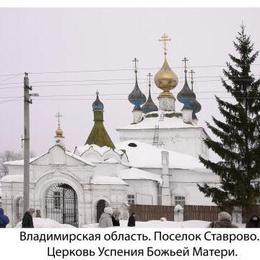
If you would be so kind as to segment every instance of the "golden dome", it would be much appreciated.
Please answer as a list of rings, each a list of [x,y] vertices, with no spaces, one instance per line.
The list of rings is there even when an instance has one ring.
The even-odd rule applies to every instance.
[[[177,75],[173,72],[168,63],[166,57],[165,58],[164,63],[162,67],[156,74],[154,78],[155,83],[157,87],[163,90],[163,92],[159,95],[162,96],[172,96],[172,93],[169,91],[176,87],[178,83],[178,79]]]
[[[63,131],[59,126],[56,130],[56,136],[54,137],[59,138],[63,138]]]

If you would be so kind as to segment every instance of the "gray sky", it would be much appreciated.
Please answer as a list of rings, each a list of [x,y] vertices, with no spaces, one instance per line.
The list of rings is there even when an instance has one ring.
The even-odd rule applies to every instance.
[[[40,97],[34,99],[31,109],[31,148],[37,154],[45,152],[54,142],[54,133],[57,126],[56,112],[61,112],[63,116],[61,124],[66,138],[66,145],[69,150],[78,145],[83,145],[93,125],[92,104],[97,88],[105,107],[105,125],[114,142],[118,142],[117,127],[131,123],[132,119],[132,106],[126,97],[133,88],[134,75],[132,61],[135,56],[139,59],[139,85],[144,93],[148,92],[146,76],[149,72],[155,74],[163,62],[162,44],[157,41],[163,33],[167,33],[172,40],[169,47],[168,56],[169,63],[181,80],[173,92],[175,97],[182,87],[183,79],[182,59],[186,55],[190,60],[189,64],[195,71],[195,90],[202,109],[198,116],[201,121],[209,120],[212,115],[219,117],[214,96],[228,97],[217,76],[222,76],[222,67],[213,65],[224,65],[230,52],[234,53],[233,41],[242,22],[246,25],[246,29],[255,43],[255,49],[260,49],[260,39],[259,34],[260,14],[259,9],[186,9],[166,9],[0,9],[0,136],[0,152],[7,150],[21,151],[20,137],[23,132],[23,104],[22,99],[15,98],[23,95],[23,75],[5,76],[1,74],[28,72],[33,91],[39,93]],[[65,73],[43,73],[41,72],[72,71],[90,71],[97,70],[99,72]],[[156,102],[159,91],[154,84],[152,88],[153,97]],[[254,73],[259,76],[260,62],[259,57],[254,68]],[[176,102],[176,111],[181,110],[181,104]],[[42,74],[32,74],[38,71]]]

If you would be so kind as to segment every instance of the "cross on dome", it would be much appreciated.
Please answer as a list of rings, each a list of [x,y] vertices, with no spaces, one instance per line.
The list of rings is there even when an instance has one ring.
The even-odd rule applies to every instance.
[[[193,91],[193,87],[194,81],[193,74],[195,74],[194,70],[191,69],[190,71],[191,79],[191,85]]]
[[[150,73],[148,73],[147,78],[148,76],[148,80],[149,84],[148,82],[149,86],[151,86],[151,82],[152,74]]]
[[[167,34],[165,33],[164,33],[159,40],[161,42],[163,42],[164,55],[166,56],[167,54],[167,42],[171,41],[171,40]]]
[[[187,62],[189,61],[187,57],[183,57],[185,58],[182,60],[184,63],[185,74],[186,72],[187,74]]]
[[[58,119],[58,126],[60,129],[60,119],[62,116],[63,115],[59,112],[55,115]]]
[[[136,58],[135,57],[133,61],[132,61],[134,64],[135,72],[137,72],[137,63],[140,61]]]

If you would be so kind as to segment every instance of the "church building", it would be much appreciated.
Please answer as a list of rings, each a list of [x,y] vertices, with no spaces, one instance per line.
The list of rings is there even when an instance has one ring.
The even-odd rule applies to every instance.
[[[198,189],[197,184],[206,182],[215,186],[219,179],[201,164],[198,157],[200,155],[208,159],[208,151],[202,139],[208,135],[200,124],[196,114],[200,111],[201,107],[193,90],[193,79],[189,88],[187,77],[187,58],[184,59],[185,82],[176,99],[184,105],[181,112],[175,112],[175,105],[176,100],[171,91],[178,86],[178,78],[168,64],[166,44],[169,39],[165,34],[161,39],[164,43],[164,60],[162,68],[155,74],[154,81],[157,87],[162,90],[158,98],[159,106],[153,102],[151,88],[151,74],[149,74],[149,93],[147,98],[142,92],[138,83],[137,59],[135,59],[135,86],[128,98],[133,106],[133,122],[127,126],[117,128],[119,135],[120,142],[114,145],[104,125],[104,106],[98,92],[92,106],[94,117],[94,125],[84,145],[75,147],[74,151],[68,151],[65,144],[65,139],[61,128],[59,115],[54,145],[47,150],[44,154],[30,160],[30,207],[40,210],[42,217],[53,219],[59,222],[81,227],[87,224],[98,222],[100,216],[105,206],[108,205],[121,212],[121,218],[127,219],[129,204],[148,205],[165,205],[169,206],[182,205],[214,205],[210,199],[205,197]],[[10,218],[11,226],[15,226],[20,220],[23,214],[23,160],[18,161],[11,161],[4,163],[8,168],[8,175],[4,176],[0,181],[2,192],[2,205],[6,213]]]

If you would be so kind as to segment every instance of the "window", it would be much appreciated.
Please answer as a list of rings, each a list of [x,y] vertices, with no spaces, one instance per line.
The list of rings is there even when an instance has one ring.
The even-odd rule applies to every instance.
[[[129,194],[128,197],[128,204],[135,204],[135,195],[131,194]]]
[[[184,207],[185,203],[185,197],[183,196],[175,196],[175,205],[179,205],[183,207]]]
[[[56,191],[53,193],[54,197],[54,209],[60,209],[61,207],[61,196],[60,192]]]

